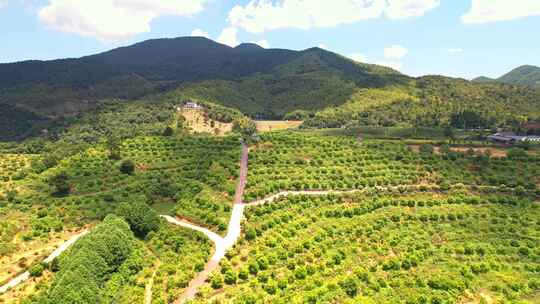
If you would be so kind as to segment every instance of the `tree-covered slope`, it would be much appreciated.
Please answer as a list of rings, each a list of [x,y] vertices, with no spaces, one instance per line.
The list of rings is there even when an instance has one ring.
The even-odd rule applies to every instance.
[[[474,82],[495,82],[526,86],[534,88],[540,88],[540,67],[529,65],[524,65],[519,67],[518,67],[500,77],[495,79],[483,76],[473,79]]]
[[[377,126],[450,126],[458,128],[474,128],[516,125],[520,123],[540,118],[540,96],[539,92],[525,87],[494,83],[478,84],[463,80],[437,76],[427,76],[411,80],[407,85],[395,86],[382,89],[365,88],[356,90],[354,94],[342,105],[338,107],[331,107],[316,113],[314,117],[306,122],[307,126],[322,127],[339,127],[353,124]]]
[[[540,88],[540,68],[535,66],[525,65],[515,69],[499,78],[498,81],[511,84],[522,85],[533,87]]]
[[[472,80],[473,82],[486,83],[491,82],[495,82],[496,80],[492,78],[484,76],[480,76],[480,77],[475,78]]]
[[[193,83],[187,83],[166,95],[169,100],[188,98],[208,100],[230,107],[236,108],[249,115],[257,115],[267,118],[280,118],[290,112],[297,110],[316,111],[332,106],[337,106],[346,102],[357,88],[384,88],[394,85],[407,83],[410,78],[386,67],[357,63],[333,53],[316,48],[312,48],[302,52],[300,57],[286,64],[277,66],[267,73],[261,73],[232,80],[210,80]]]
[[[180,83],[210,79],[230,79],[264,71],[293,59],[299,53],[292,51],[274,49],[270,50],[262,49],[247,53],[244,47],[232,48],[204,38],[190,37],[151,40],[99,54],[75,59],[66,59],[50,61],[30,61],[0,65],[0,102],[24,106],[37,112],[49,115],[59,115],[83,110],[96,101],[105,98],[115,97],[128,99],[163,90]]]
[[[334,53],[317,48],[300,51],[261,48],[253,44],[245,44],[232,48],[204,38],[184,37],[172,39],[156,39],[82,58],[50,61],[32,61],[0,65],[0,104],[12,114],[0,116],[0,126],[11,126],[0,134],[1,139],[17,138],[27,134],[29,129],[43,120],[54,120],[60,117],[94,110],[105,100],[113,98],[128,101],[141,99],[178,104],[188,98],[233,108],[251,116],[266,118],[316,118],[307,125],[323,127],[340,126],[361,120],[363,124],[388,125],[412,125],[433,126],[448,125],[453,119],[459,122],[464,110],[473,112],[465,115],[473,117],[476,125],[489,126],[509,124],[538,118],[540,93],[530,88],[493,83],[485,84],[443,77],[429,77],[413,78],[386,67],[359,63]]]

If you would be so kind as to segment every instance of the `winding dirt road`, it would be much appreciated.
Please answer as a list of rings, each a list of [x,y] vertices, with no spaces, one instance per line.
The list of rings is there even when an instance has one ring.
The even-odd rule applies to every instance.
[[[270,203],[279,198],[284,196],[295,195],[314,195],[345,194],[361,192],[364,190],[351,190],[337,191],[333,190],[321,191],[316,190],[296,191],[283,191],[255,201],[244,203],[242,200],[247,178],[248,162],[248,155],[249,151],[247,146],[243,145],[241,161],[240,162],[240,173],[234,200],[234,205],[228,227],[226,236],[222,237],[207,229],[193,224],[184,220],[177,219],[169,216],[162,216],[170,223],[204,233],[215,245],[215,253],[207,264],[202,272],[198,273],[196,277],[191,281],[188,287],[185,291],[173,304],[182,304],[195,297],[199,289],[206,281],[211,273],[216,269],[228,250],[234,246],[241,234],[241,224],[246,206],[255,206]]]
[[[190,283],[188,287],[185,291],[173,304],[182,304],[195,297],[199,289],[206,281],[209,275],[216,269],[228,250],[234,246],[241,234],[241,224],[246,206],[255,206],[270,203],[279,198],[284,196],[295,195],[313,195],[346,194],[355,193],[364,191],[359,189],[351,190],[337,191],[333,190],[321,191],[316,190],[296,191],[283,191],[255,201],[244,203],[242,200],[247,178],[248,162],[248,147],[243,145],[242,155],[240,165],[240,174],[234,200],[234,205],[228,227],[226,236],[222,237],[207,229],[193,224],[186,221],[167,216],[162,216],[170,223],[201,232],[214,242],[215,246],[215,253],[205,267]]]
[[[78,240],[80,238],[88,233],[90,231],[86,230],[73,236],[61,245],[51,253],[48,257],[43,260],[44,263],[51,263],[55,258],[59,256]],[[2,286],[0,286],[0,294],[2,294],[22,283],[30,278],[30,274],[29,271],[26,271],[9,281],[9,282]]]
[[[226,236],[222,237],[211,231],[205,228],[197,226],[184,220],[180,220],[169,216],[162,216],[170,223],[195,230],[203,233],[215,244],[215,251],[212,257],[205,267],[203,271],[199,273],[190,283],[185,292],[173,303],[180,304],[195,297],[199,289],[206,281],[209,275],[218,267],[220,262],[224,257],[227,251],[234,246],[241,234],[241,223],[245,206],[242,201],[243,193],[246,185],[248,161],[248,155],[249,151],[247,146],[243,143],[240,164],[240,173],[234,199],[234,204],[227,230]]]

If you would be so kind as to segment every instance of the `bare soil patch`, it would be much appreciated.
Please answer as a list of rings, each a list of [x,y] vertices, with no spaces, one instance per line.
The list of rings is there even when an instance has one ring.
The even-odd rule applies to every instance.
[[[189,110],[183,110],[181,113],[185,120],[187,126],[192,133],[208,133],[219,136],[223,136],[231,131],[232,131],[233,123],[225,123],[213,120],[208,117],[204,110],[199,110],[191,109]]]

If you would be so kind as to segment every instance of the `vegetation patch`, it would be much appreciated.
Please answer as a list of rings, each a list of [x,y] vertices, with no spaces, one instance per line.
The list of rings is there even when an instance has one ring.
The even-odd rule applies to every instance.
[[[243,303],[249,302],[298,303],[337,302],[342,303],[459,303],[470,295],[479,293],[488,294],[497,302],[520,301],[534,304],[537,298],[525,300],[531,294],[538,293],[539,265],[538,260],[540,237],[538,231],[540,208],[531,200],[499,195],[477,196],[465,192],[460,194],[413,193],[405,195],[384,195],[368,197],[364,195],[290,196],[266,205],[252,207],[247,210],[243,239],[221,264],[221,270],[212,276],[209,285],[218,292],[205,294],[197,303],[204,303],[209,301]]]

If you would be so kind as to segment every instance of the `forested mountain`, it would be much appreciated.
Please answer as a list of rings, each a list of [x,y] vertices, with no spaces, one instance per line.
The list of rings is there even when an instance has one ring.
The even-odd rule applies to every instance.
[[[355,62],[343,56],[318,48],[297,51],[278,49],[265,49],[253,44],[242,44],[234,48],[200,37],[181,37],[183,38],[151,40],[87,57],[49,61],[30,61],[0,65],[0,94],[2,139],[11,139],[30,134],[29,128],[44,125],[49,121],[63,116],[96,109],[100,103],[111,99],[127,101],[133,100],[160,101],[178,103],[188,98],[218,104],[237,109],[253,117],[278,118],[282,117],[308,119],[307,125],[322,127],[335,127],[353,123],[384,125],[415,125],[442,126],[461,119],[459,115],[467,117],[472,123],[456,124],[486,126],[509,124],[538,117],[540,93],[530,89],[503,84],[479,84],[463,80],[441,77],[412,78],[386,67]],[[472,112],[463,115],[464,110]]]
[[[520,67],[519,67],[504,75],[498,79],[499,81],[511,84],[523,85],[533,87],[540,88],[540,68],[535,66],[525,65]]]
[[[498,82],[516,85],[520,85],[527,86],[535,88],[540,88],[540,68],[535,66],[528,65],[524,65],[517,68],[498,78],[494,79],[482,76],[475,79],[472,81],[481,82]]]
[[[31,61],[0,65],[0,100],[4,103],[10,103],[49,116],[55,116],[75,112],[87,108],[100,99],[113,97],[129,99],[173,87],[179,83],[209,79],[230,79],[268,70],[277,65],[285,63],[298,56],[296,52],[285,50],[263,50],[246,53],[244,47],[232,48],[214,42],[205,38],[188,37],[186,38],[151,40],[99,54],[80,58],[49,61]]]
[[[479,76],[481,77],[478,77],[472,80],[474,82],[479,82],[483,83],[494,82],[497,80],[489,77],[483,76]]]

